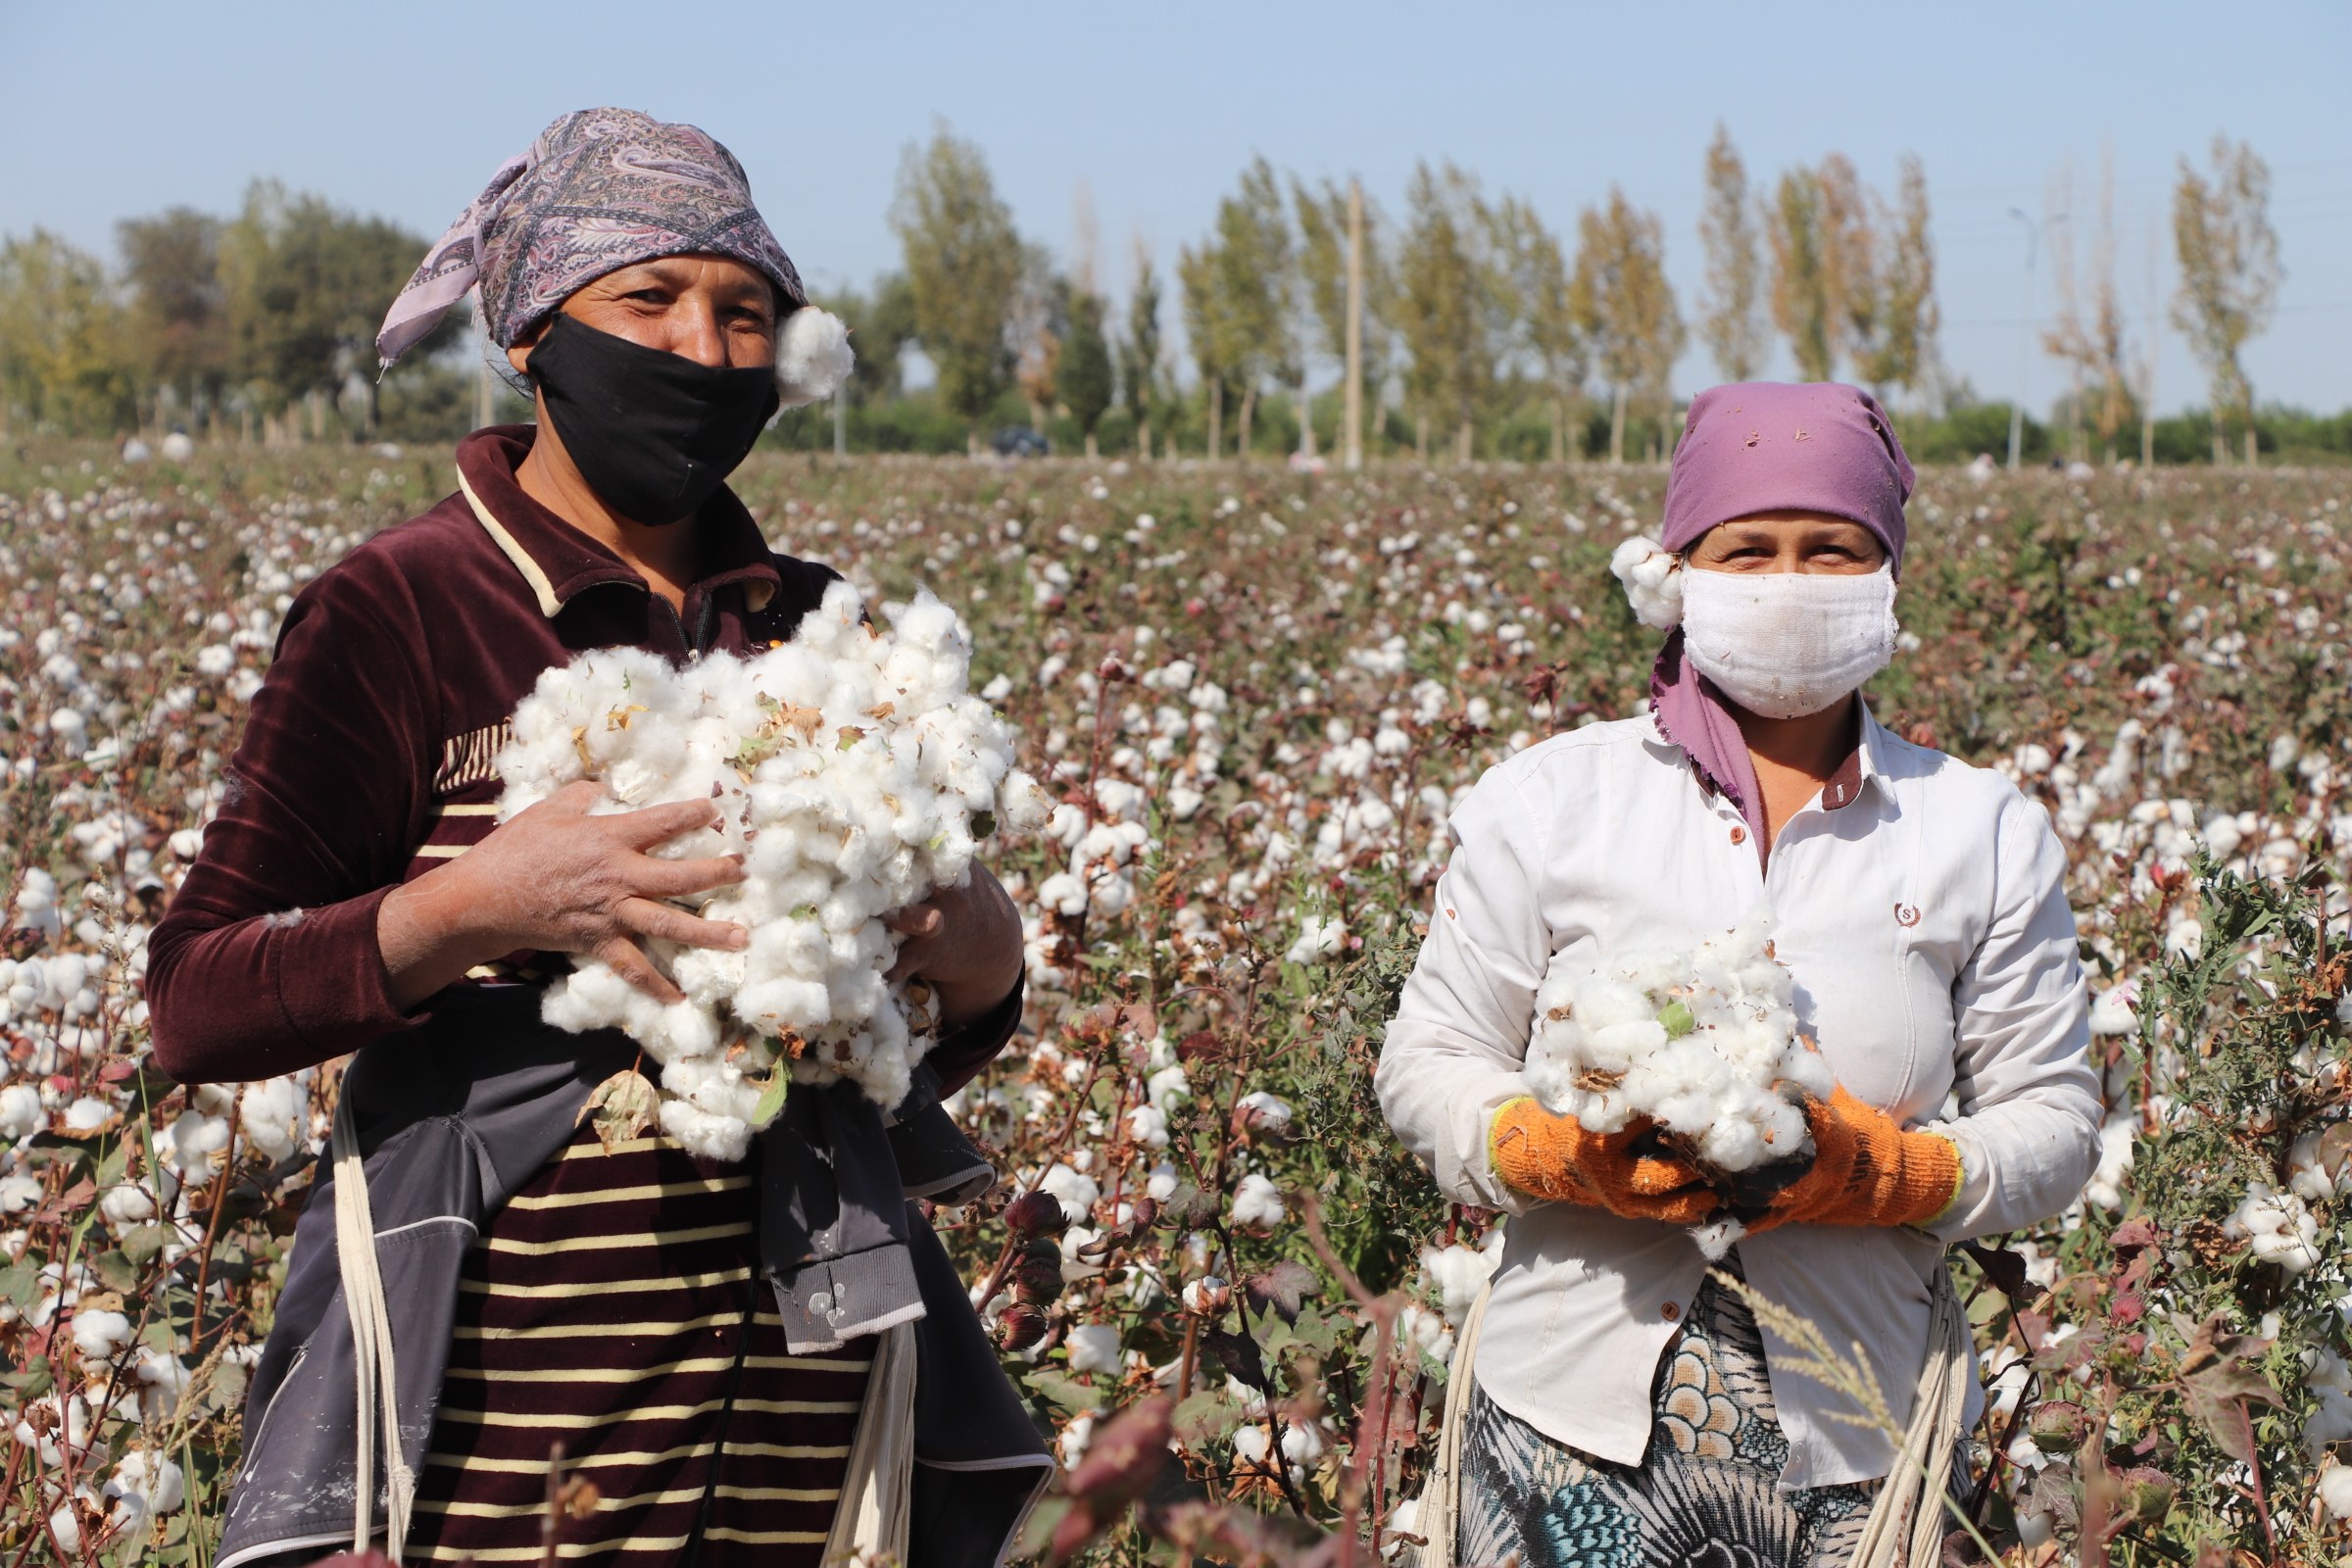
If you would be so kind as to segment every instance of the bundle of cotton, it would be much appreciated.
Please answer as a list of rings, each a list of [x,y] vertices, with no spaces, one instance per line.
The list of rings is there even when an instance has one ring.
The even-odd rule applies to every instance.
[[[1635,1118],[1647,1118],[1712,1177],[1726,1177],[1811,1152],[1804,1098],[1829,1099],[1835,1086],[1827,1065],[1798,1033],[1788,972],[1773,956],[1769,916],[1760,915],[1686,954],[1637,954],[1593,970],[1556,958],[1537,994],[1538,1017],[1524,1071],[1531,1089],[1544,1106],[1600,1134],[1623,1131]]]
[[[792,639],[750,658],[710,657],[680,668],[642,649],[598,650],[544,675],[515,712],[514,740],[500,755],[503,820],[581,777],[603,782],[611,812],[682,800],[715,801],[722,821],[662,848],[665,857],[742,856],[746,880],[693,901],[707,918],[743,923],[752,939],[744,952],[647,944],[686,999],[664,1006],[592,959],[548,990],[542,1015],[569,1031],[620,1026],[662,1064],[661,1125],[696,1152],[735,1160],[781,1106],[787,1082],[856,1081],[877,1103],[896,1104],[928,1043],[921,992],[884,981],[900,942],[882,917],[967,878],[976,848],[1001,822],[1023,831],[1043,823],[1048,801],[1034,780],[1014,767],[1012,730],[967,688],[969,638],[955,612],[927,593],[884,609],[887,630],[865,621],[856,590],[837,582]]]

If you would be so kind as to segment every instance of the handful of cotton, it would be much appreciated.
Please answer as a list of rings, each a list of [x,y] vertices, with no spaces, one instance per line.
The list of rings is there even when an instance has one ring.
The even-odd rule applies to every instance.
[[[746,659],[718,654],[679,668],[644,649],[599,649],[545,673],[514,713],[513,741],[498,755],[503,821],[579,778],[600,779],[610,795],[600,812],[708,798],[722,813],[717,827],[680,837],[655,853],[668,857],[742,856],[746,879],[691,901],[706,918],[743,923],[751,942],[736,953],[648,941],[649,954],[686,997],[664,1005],[587,957],[545,994],[542,1016],[566,1031],[621,1027],[661,1064],[661,1126],[695,1152],[732,1161],[781,1109],[789,1083],[852,1080],[885,1108],[898,1103],[930,1041],[921,989],[885,982],[900,940],[881,917],[966,879],[977,845],[1001,824],[1023,831],[1043,823],[1048,802],[1035,780],[1014,767],[1013,731],[967,688],[969,639],[955,612],[926,592],[882,610],[887,629],[864,622],[857,591],[837,582],[789,641]]]
[[[1742,1186],[1733,1178],[1812,1153],[1803,1101],[1830,1098],[1835,1086],[1827,1065],[1798,1033],[1789,973],[1773,956],[1769,916],[1760,915],[1688,953],[1633,955],[1594,971],[1556,958],[1537,994],[1538,1016],[1524,1070],[1531,1092],[1548,1111],[1573,1116],[1592,1133],[1619,1133],[1638,1117],[1653,1122],[1667,1143],[1720,1186]]]

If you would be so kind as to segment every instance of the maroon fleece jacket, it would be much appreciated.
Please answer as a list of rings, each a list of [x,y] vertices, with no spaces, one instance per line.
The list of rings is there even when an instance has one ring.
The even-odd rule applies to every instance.
[[[199,857],[149,941],[146,984],[158,1064],[183,1082],[259,1080],[323,1061],[429,1018],[432,1003],[408,1015],[393,1003],[376,934],[377,907],[393,888],[427,872],[489,834],[502,786],[491,765],[517,704],[544,671],[593,648],[635,645],[678,660],[714,650],[738,653],[788,638],[837,575],[827,567],[771,552],[750,513],[724,488],[689,523],[706,534],[705,568],[677,612],[613,554],[529,498],[514,476],[534,432],[530,425],[480,430],[458,446],[461,491],[419,516],[380,532],[311,582],[289,610]],[[941,1041],[930,1057],[950,1092],[1002,1047],[1019,1016],[1019,986],[1005,1004]],[[537,956],[516,955],[466,983],[531,981],[545,977]]]

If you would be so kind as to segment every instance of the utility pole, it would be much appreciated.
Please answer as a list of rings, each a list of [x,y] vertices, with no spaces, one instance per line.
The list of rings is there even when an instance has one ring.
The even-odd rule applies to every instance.
[[[1363,267],[1362,262],[1363,228],[1360,181],[1351,175],[1348,199],[1348,232],[1343,452],[1344,468],[1351,472],[1362,466],[1362,357]]]
[[[2039,229],[2023,211],[2013,207],[2008,214],[2024,225],[2029,240],[2024,279],[2024,302],[2021,316],[2018,368],[2013,393],[2006,467],[2013,472],[2020,467],[2022,448],[2022,430],[2030,346],[2033,334],[2033,288],[2034,261]]]
[[[495,394],[493,374],[488,356],[491,351],[491,345],[485,335],[477,365],[477,383],[475,391],[474,429],[487,428],[494,421]]]

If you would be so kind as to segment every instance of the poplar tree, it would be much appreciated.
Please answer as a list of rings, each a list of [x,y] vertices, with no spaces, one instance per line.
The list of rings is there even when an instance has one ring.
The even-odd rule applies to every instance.
[[[1240,387],[1239,454],[1249,458],[1255,403],[1265,382],[1297,379],[1297,336],[1293,308],[1296,270],[1295,251],[1284,195],[1271,166],[1260,156],[1244,171],[1237,193],[1222,200],[1217,214],[1212,285],[1220,303],[1214,317],[1225,336],[1217,357]]]
[[[1298,274],[1312,351],[1330,363],[1344,365],[1347,358],[1348,318],[1348,192],[1345,185],[1328,179],[1315,189],[1293,177],[1292,204],[1297,222]],[[1376,389],[1386,373],[1386,340],[1380,326],[1391,315],[1391,281],[1378,212],[1368,201],[1364,204],[1362,274],[1364,322],[1360,345],[1362,382]],[[1304,404],[1304,379],[1301,375],[1301,400]]]
[[[1015,350],[1008,329],[1025,271],[1025,253],[1005,203],[997,195],[983,156],[975,145],[957,138],[942,123],[926,147],[908,146],[904,153],[890,221],[902,244],[918,340],[936,369],[942,403],[966,422],[969,451],[981,452],[981,423],[1011,380]]]
[[[1561,462],[1567,455],[1568,410],[1581,391],[1589,369],[1587,343],[1573,311],[1570,279],[1562,243],[1528,203],[1506,196],[1493,209],[1490,230],[1503,304],[1501,328],[1515,357],[1528,363],[1544,395],[1549,421],[1550,461]]]
[[[1113,401],[1113,380],[1110,355],[1103,331],[1103,304],[1096,293],[1074,292],[1069,309],[1069,331],[1062,349],[1059,371],[1059,389],[1062,402],[1081,431],[1087,458],[1098,457],[1096,428]]]
[[[1833,313],[1835,306],[1822,224],[1820,182],[1811,170],[1800,168],[1785,172],[1778,184],[1767,229],[1773,264],[1770,302],[1774,322],[1789,342],[1802,381],[1829,380],[1833,367]]]
[[[2110,465],[2115,461],[2117,435],[2134,412],[2125,323],[2115,274],[2112,160],[2103,163],[2098,218],[2084,275],[2079,275],[2070,224],[2051,225],[2048,234],[2057,304],[2055,324],[2042,333],[2044,350],[2070,367],[2077,412],[2086,416]],[[2067,186],[2071,205],[2071,174]]]
[[[1225,321],[1225,299],[1220,287],[1221,269],[1214,238],[1198,247],[1180,246],[1177,269],[1182,316],[1205,401],[1208,456],[1213,461],[1222,456],[1222,422],[1224,396],[1230,369],[1224,354],[1233,334]]]
[[[1900,159],[1897,203],[1891,211],[1874,196],[1875,222],[1865,232],[1872,257],[1867,335],[1854,349],[1855,373],[1883,399],[1890,385],[1918,392],[1934,372],[1940,311],[1935,296],[1935,269],[1925,170],[1916,155],[1906,154]]]
[[[2270,172],[2251,146],[2217,136],[2211,151],[2211,177],[2199,173],[2183,156],[2174,196],[2174,232],[2180,278],[2172,318],[2208,372],[2213,406],[2216,459],[2221,462],[2228,422],[2241,425],[2247,464],[2257,460],[2252,392],[2240,356],[2245,343],[2269,324],[2282,275],[2277,234],[2269,220]]]
[[[1761,313],[1763,282],[1754,206],[1743,166],[1726,128],[1720,122],[1705,160],[1706,197],[1699,223],[1706,264],[1706,294],[1702,296],[1700,332],[1723,378],[1734,383],[1752,379],[1762,367],[1766,344]]]
[[[1145,459],[1152,457],[1152,413],[1158,384],[1161,352],[1160,288],[1150,253],[1139,240],[1136,246],[1136,278],[1129,300],[1127,324],[1119,358],[1122,394],[1137,430],[1137,451]]]
[[[1425,456],[1427,422],[1434,416],[1451,421],[1458,458],[1467,459],[1473,449],[1475,421],[1493,387],[1498,347],[1493,335],[1495,277],[1488,251],[1491,220],[1475,179],[1449,163],[1434,173],[1426,164],[1418,166],[1407,192],[1407,221],[1397,254],[1396,315],[1410,364],[1405,382],[1423,431],[1418,443]]]
[[[1619,187],[1613,186],[1606,206],[1580,216],[1578,256],[1570,286],[1571,313],[1591,349],[1595,365],[1613,392],[1609,462],[1622,464],[1624,431],[1630,403],[1639,398],[1666,402],[1673,366],[1688,336],[1663,267],[1662,225],[1656,215],[1633,207]]]

